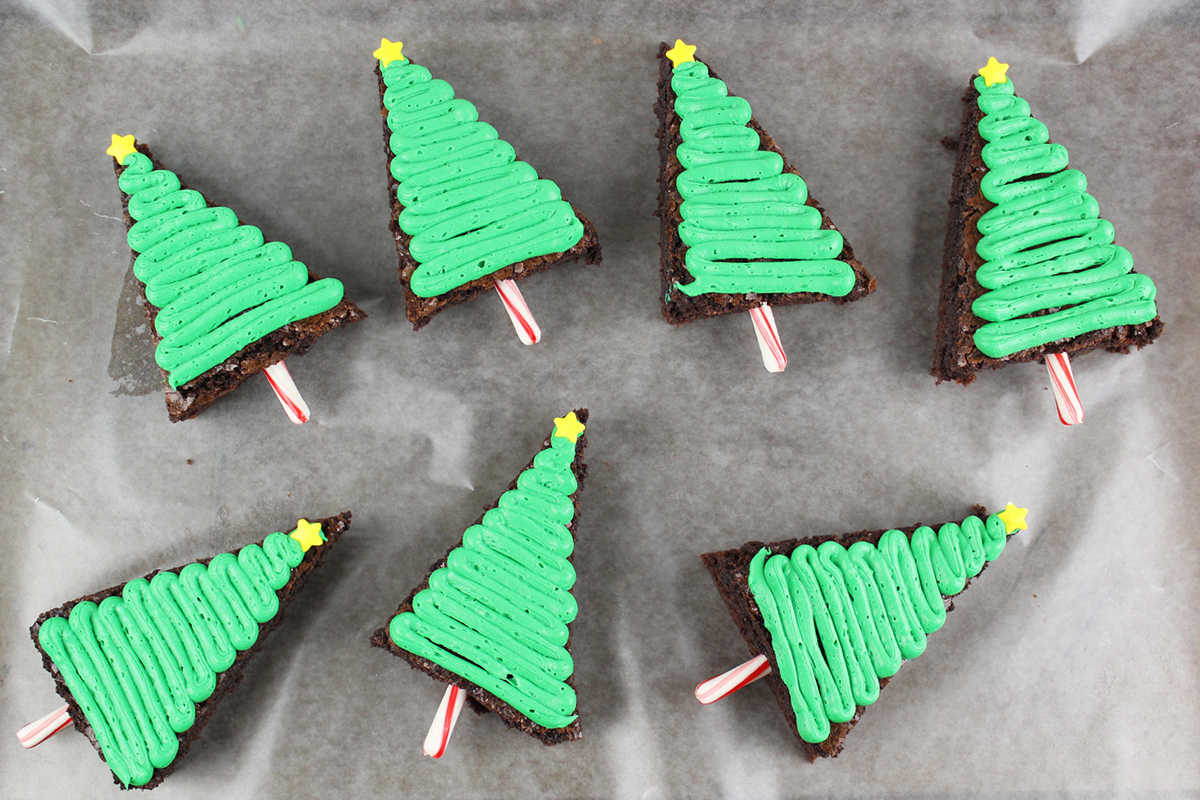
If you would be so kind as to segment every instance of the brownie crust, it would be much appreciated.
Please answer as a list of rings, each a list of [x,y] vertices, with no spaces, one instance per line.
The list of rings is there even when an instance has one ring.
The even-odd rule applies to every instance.
[[[241,682],[246,664],[261,648],[266,637],[280,625],[294,597],[303,587],[312,571],[320,565],[333,545],[349,527],[352,515],[349,510],[333,517],[311,520],[321,525],[327,540],[322,546],[310,548],[299,565],[294,568],[291,579],[278,592],[280,608],[275,617],[266,623],[260,623],[258,638],[252,648],[238,653],[232,665],[218,675],[214,691],[208,699],[196,705],[196,722],[187,730],[178,734],[179,750],[174,760],[166,768],[156,768],[150,781],[141,787],[125,787],[113,773],[114,783],[123,788],[153,789],[175,770],[212,716],[220,702]],[[121,593],[126,584],[120,584],[76,599],[41,614],[30,628],[30,635],[42,658],[44,668],[54,677],[56,691],[65,700],[74,727],[88,739],[104,761],[104,756],[92,729],[59,672],[46,652],[41,648],[38,637],[41,625],[51,617],[67,617],[77,604],[88,601],[98,604],[105,599]],[[169,571],[177,574],[188,564],[168,570],[155,570],[142,577],[148,581],[161,572]],[[207,565],[212,559],[204,559],[194,562]]]
[[[167,382],[167,372],[162,370],[169,420],[177,422],[193,418],[222,396],[231,392],[252,375],[294,354],[303,355],[324,333],[368,317],[352,301],[344,299],[327,311],[288,324],[257,340],[199,376],[174,390]],[[147,300],[145,283],[137,279],[140,301],[145,311],[154,348],[162,339],[153,325],[159,309]],[[121,191],[123,216],[127,231],[135,222],[128,212],[129,195]],[[156,169],[168,169],[154,158],[148,146],[137,142],[136,149],[151,159]],[[119,179],[125,168],[113,158],[114,169]],[[321,279],[308,268],[309,283]],[[200,191],[209,208],[218,205]],[[181,180],[181,188],[195,190]],[[133,251],[131,261],[135,261],[140,253]]]
[[[978,218],[995,206],[981,194],[980,183],[988,171],[982,160],[984,141],[978,131],[978,124],[983,115],[977,104],[978,93],[973,76],[963,97],[964,109],[958,137],[958,148],[952,188],[942,271],[934,360],[932,372],[939,382],[952,380],[964,385],[974,382],[977,372],[985,368],[996,369],[1010,363],[1044,361],[1047,354],[1065,353],[1072,357],[1096,349],[1128,354],[1131,347],[1142,348],[1160,336],[1164,326],[1159,317],[1139,325],[1121,325],[1085,333],[1076,337],[1024,350],[1002,358],[992,358],[979,351],[974,342],[974,333],[987,322],[972,313],[971,304],[986,291],[976,280],[976,272],[983,263],[975,248],[982,237],[977,228]]]
[[[746,641],[752,656],[766,655],[772,671],[764,678],[780,706],[791,730],[801,745],[810,762],[819,757],[835,757],[843,750],[845,737],[866,709],[860,705],[849,722],[831,723],[831,732],[827,740],[814,744],[800,738],[787,687],[779,676],[779,669],[763,617],[749,589],[748,580],[750,563],[756,554],[766,546],[771,555],[781,554],[789,555],[798,547],[805,545],[816,547],[827,541],[836,541],[846,547],[862,540],[877,545],[885,530],[867,530],[838,536],[813,536],[768,543],[751,541],[738,548],[707,553],[701,557],[742,636]],[[986,509],[977,505],[969,513],[983,519],[987,517]],[[899,529],[910,536],[922,523]],[[951,598],[945,598],[947,613],[955,608]],[[881,689],[889,683],[891,678],[880,679]],[[969,587],[973,578],[968,578],[962,591]],[[980,573],[988,567],[986,561]]]
[[[676,178],[683,168],[676,156],[676,148],[683,142],[679,132],[680,118],[674,108],[676,96],[671,87],[672,65],[665,55],[670,46],[664,42],[659,47],[660,77],[655,112],[660,123],[656,134],[660,159],[658,207],[655,213],[660,218],[661,290],[662,313],[670,324],[681,324],[698,319],[748,311],[763,304],[774,306],[793,305],[832,301],[842,304],[862,298],[875,290],[876,282],[855,257],[847,240],[837,259],[850,264],[855,274],[855,285],[849,294],[839,298],[817,292],[725,294],[711,293],[691,297],[673,288],[676,283],[689,284],[694,278],[686,268],[684,259],[688,248],[678,236],[678,227],[683,220],[679,210],[682,199],[676,187]],[[760,147],[778,154],[783,158],[784,172],[800,175],[772,137],[752,117],[748,124],[760,137]],[[815,198],[809,193],[806,204],[821,212],[821,229],[838,230]],[[719,77],[710,67],[710,76]]]
[[[414,330],[420,330],[439,312],[452,306],[467,302],[494,288],[496,281],[507,279],[518,281],[532,275],[583,258],[587,265],[601,263],[601,248],[595,226],[571,203],[572,209],[584,228],[580,241],[566,251],[533,257],[507,266],[434,297],[420,297],[411,290],[411,276],[419,264],[409,253],[409,244],[412,237],[401,230],[398,224],[399,215],[405,208],[397,196],[398,182],[392,175],[390,167],[394,156],[390,147],[391,130],[387,122],[388,113],[383,101],[386,88],[378,63],[375,69],[379,88],[384,147],[387,161],[388,193],[391,210],[389,228],[395,241],[399,263],[399,280],[404,292],[407,319],[413,324]]]
[[[552,745],[583,738],[579,717],[568,727],[552,729],[537,724],[512,706],[471,681],[433,662],[402,649],[392,641],[386,625],[374,632],[370,640],[372,645],[386,650],[408,662],[411,667],[427,673],[437,680],[457,686],[465,692],[475,712],[494,711],[508,727],[524,731],[547,745]],[[578,437],[572,471],[577,481],[577,490],[571,497],[575,511],[568,528],[573,539],[577,542],[577,528],[580,512],[578,501],[588,470],[582,459],[587,442],[586,432]],[[413,611],[412,601],[418,593],[428,588],[429,577],[435,570],[445,567],[450,552],[462,545],[461,537],[443,557],[430,566],[423,581],[414,588],[389,618],[389,623],[397,614]],[[496,501],[486,507],[473,524],[480,524],[486,512],[496,507],[499,501],[498,496]],[[575,409],[575,413],[580,422],[587,423],[588,409]],[[568,625],[569,636],[565,647],[570,654],[573,634]],[[517,481],[515,477],[501,494],[517,487]],[[518,472],[518,476],[534,464],[532,459]],[[574,673],[564,681],[574,689]],[[543,442],[542,450],[550,446],[550,435]],[[573,563],[573,555],[567,559]]]

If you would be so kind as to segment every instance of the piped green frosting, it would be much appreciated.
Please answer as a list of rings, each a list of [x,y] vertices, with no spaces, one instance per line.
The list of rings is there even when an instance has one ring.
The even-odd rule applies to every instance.
[[[1007,537],[1006,524],[995,514],[983,521],[972,515],[959,524],[947,523],[936,533],[929,527],[919,527],[910,537],[898,529],[885,532],[877,545],[861,541],[847,548],[832,540],[815,547],[804,544],[785,556],[762,549],[751,560],[748,583],[769,634],[780,677],[787,688],[799,734],[806,742],[819,743],[830,737],[831,723],[851,721],[858,706],[868,706],[878,698],[881,679],[893,676],[904,661],[924,653],[927,635],[939,629],[947,618],[944,598],[961,592],[966,582],[1003,551]]]
[[[168,170],[155,169],[149,157],[137,152],[125,156],[119,186],[129,196],[128,213],[135,221],[128,231],[128,244],[135,254],[134,273],[145,287],[147,301],[160,308],[154,327],[161,338],[154,354],[158,365],[168,372],[168,382],[174,389],[208,371],[251,343],[292,322],[329,310],[343,299],[343,285],[333,278],[309,282],[307,267],[291,258],[291,250],[281,242],[264,243],[262,232],[255,226],[241,225],[232,209],[208,206],[199,192],[181,189],[178,177]]]
[[[193,562],[178,572],[159,572],[148,581],[140,578],[127,582],[120,594],[107,597],[98,604],[88,601],[76,603],[67,617],[46,618],[38,630],[38,643],[50,658],[85,717],[111,770],[126,786],[143,786],[151,780],[154,769],[167,767],[177,755],[180,735],[196,722],[196,705],[213,695],[218,674],[231,667],[238,653],[252,647],[258,639],[259,627],[279,614],[278,590],[285,586],[303,557],[303,547],[290,535],[271,533],[263,542],[214,557],[207,565]]]
[[[573,661],[567,649],[568,625],[577,615],[577,604],[571,593],[576,574],[569,560],[575,543],[568,527],[574,516],[573,495],[579,486],[571,468],[577,452],[573,437],[558,435],[559,428],[517,480],[517,486],[501,495],[497,507],[485,513],[480,523],[465,530],[461,545],[448,554],[446,566],[431,572],[427,587],[412,598],[413,610],[397,614],[389,624],[389,636],[396,645],[475,683],[541,726],[552,729],[567,727],[575,720],[576,692],[566,681],[573,673]]]
[[[1145,323],[1156,317],[1155,286],[1147,276],[1132,273],[1133,259],[1125,248],[1113,245],[1114,228],[1099,216],[1098,202],[1086,192],[1087,182],[1082,172],[1068,168],[1067,149],[1050,141],[1046,125],[1031,117],[1028,102],[1015,95],[1011,79],[988,86],[982,75],[974,80],[982,114],[977,131],[986,142],[981,155],[988,170],[981,181],[982,196],[996,205],[978,220],[978,255],[986,262],[977,270],[977,280],[987,291],[974,301],[971,311],[988,322],[974,333],[975,346],[988,357],[1001,358],[1020,351],[1113,326]]]
[[[465,99],[455,98],[453,88],[443,80],[433,79],[428,69],[401,58],[381,67],[385,90],[383,101],[390,133],[391,174],[399,184],[396,197],[405,206],[397,221],[402,231],[412,237],[408,252],[418,264],[409,281],[410,290],[419,297],[434,297],[525,259],[567,251],[581,240],[585,228],[554,182],[539,178],[531,165],[517,160],[513,149],[489,124],[479,121],[476,107]]]
[[[837,230],[821,229],[821,212],[807,204],[807,186],[798,175],[783,172],[783,157],[761,147],[759,135],[747,125],[752,115],[748,101],[729,95],[725,83],[710,76],[706,64],[687,60],[674,68],[671,83],[683,141],[675,151],[683,169],[675,180],[681,198],[679,236],[686,246],[685,266],[695,280],[672,287],[690,297],[706,293],[778,293],[813,292],[841,297],[854,288],[855,276],[851,266],[837,258],[843,250],[843,238]]]

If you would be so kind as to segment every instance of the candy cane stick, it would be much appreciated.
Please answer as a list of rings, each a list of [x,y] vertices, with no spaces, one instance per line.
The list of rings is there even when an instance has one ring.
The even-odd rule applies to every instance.
[[[703,704],[711,704],[764,677],[772,671],[765,655],[761,654],[723,674],[700,683],[695,690],[696,698]]]
[[[450,684],[447,689],[439,705],[438,710],[425,739],[423,748],[424,754],[436,759],[442,757],[448,744],[450,737],[466,698],[465,694],[458,686]]]
[[[32,748],[64,729],[73,722],[68,712],[68,706],[64,705],[62,707],[38,720],[23,727],[15,733],[23,747],[27,749]]]
[[[280,361],[265,368],[264,372],[271,386],[288,416],[293,423],[300,424],[307,422],[310,416],[309,408],[300,394],[284,362]]]
[[[767,303],[750,310],[755,332],[760,349],[764,365],[769,372],[776,373],[784,371],[788,362],[781,343],[771,307]]]
[[[517,286],[516,282],[510,279],[495,280],[495,287],[503,302],[505,308],[520,340],[527,345],[531,345],[540,341],[541,335],[540,328],[537,323]]]
[[[1061,354],[1048,354],[1045,360],[1048,369],[1059,418],[1064,425],[1083,423],[1084,413],[1073,376],[1068,355],[1062,352]]]

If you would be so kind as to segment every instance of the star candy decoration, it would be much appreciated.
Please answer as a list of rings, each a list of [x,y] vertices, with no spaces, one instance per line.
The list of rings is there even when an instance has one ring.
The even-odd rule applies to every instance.
[[[373,52],[373,56],[380,60],[382,66],[387,67],[391,62],[405,60],[402,54],[403,42],[392,42],[383,37],[379,48]]]
[[[674,48],[666,52],[666,57],[670,59],[674,67],[678,67],[681,63],[695,61],[694,54],[697,48],[693,45],[687,45],[681,39],[677,39]]]
[[[119,164],[123,164],[125,158],[130,154],[136,152],[135,137],[132,135],[120,136],[112,133],[111,144],[105,152],[115,158]]]
[[[303,519],[299,519],[295,530],[288,535],[298,542],[304,552],[314,546],[318,546],[324,543],[325,539],[322,533],[321,525],[317,523],[311,523]]]
[[[1009,501],[1004,510],[997,515],[1000,520],[1004,523],[1006,530],[1006,534],[1011,535],[1017,530],[1027,530],[1026,515],[1029,509],[1017,507]]]
[[[995,57],[990,57],[986,65],[979,69],[979,75],[984,78],[985,84],[988,87],[998,84],[1006,83],[1008,79],[1005,74],[1010,64],[998,62]]]
[[[575,412],[572,411],[564,417],[554,419],[555,426],[554,436],[565,438],[574,443],[577,441],[579,434],[585,430],[585,425],[577,419]]]

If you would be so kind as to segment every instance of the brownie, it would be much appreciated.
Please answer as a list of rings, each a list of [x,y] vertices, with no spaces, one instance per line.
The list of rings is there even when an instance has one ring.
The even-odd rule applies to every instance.
[[[402,649],[393,642],[386,625],[374,632],[370,640],[372,645],[385,649],[408,662],[411,667],[425,672],[437,680],[457,686],[465,692],[476,713],[495,712],[508,727],[521,730],[549,745],[583,738],[579,718],[566,727],[554,729],[547,728],[534,722],[511,705],[469,680],[433,662]],[[574,506],[574,514],[568,527],[573,539],[577,541],[577,527],[580,514],[578,501],[587,473],[587,466],[582,460],[587,441],[585,432],[578,437],[572,471],[578,483],[577,491],[571,496]],[[430,575],[438,569],[445,567],[449,554],[462,545],[461,537],[443,557],[431,565],[421,583],[414,588],[389,618],[413,610],[412,601],[418,593],[428,588]],[[481,524],[484,514],[498,505],[499,498],[487,506],[472,525]],[[587,423],[588,409],[576,409],[574,413],[580,422]],[[517,481],[515,477],[500,495],[517,487]],[[533,465],[533,458],[518,472],[518,476]],[[574,689],[574,673],[564,680]],[[550,436],[543,441],[542,450],[550,447]],[[572,633],[565,646],[570,653]],[[573,563],[573,554],[567,559]]]
[[[324,312],[287,324],[252,343],[201,375],[175,389],[166,383],[167,373],[163,371],[166,403],[170,420],[176,422],[193,418],[222,396],[232,391],[253,374],[294,354],[303,354],[325,333],[353,322],[364,319],[368,316],[348,299],[344,299],[335,306]],[[155,348],[162,339],[155,329],[154,322],[159,310],[146,299],[146,284],[138,279],[139,297],[148,318],[151,338]],[[135,222],[128,212],[129,195],[122,192],[122,210],[127,231]],[[136,143],[137,150],[151,159],[156,169],[167,169],[154,158],[146,144]],[[125,168],[113,158],[114,168],[119,179]],[[321,279],[309,269],[308,283]],[[218,206],[208,196],[201,193],[209,207]],[[192,188],[181,180],[181,189]],[[131,260],[135,260],[140,253],[133,251]]]
[[[975,251],[981,236],[977,227],[978,219],[995,205],[983,196],[979,184],[988,171],[982,160],[984,142],[977,129],[983,114],[977,103],[978,94],[973,76],[963,97],[964,109],[959,133],[944,252],[934,359],[932,373],[939,382],[953,380],[965,386],[974,381],[979,370],[986,368],[995,369],[1010,363],[1043,361],[1048,354],[1065,353],[1072,357],[1096,349],[1128,354],[1131,347],[1143,348],[1160,336],[1164,326],[1159,317],[1138,325],[1121,325],[1085,333],[1076,337],[1020,351],[1002,358],[987,357],[974,344],[974,333],[987,322],[972,313],[972,303],[986,291],[976,280],[976,272],[984,262]]]
[[[752,656],[766,655],[772,670],[764,679],[774,694],[790,727],[811,762],[820,757],[835,757],[843,750],[845,736],[861,717],[866,707],[858,706],[850,722],[830,722],[831,732],[825,741],[814,744],[801,739],[787,687],[779,676],[779,671],[769,632],[748,585],[749,566],[754,556],[765,547],[771,555],[780,554],[789,555],[802,544],[817,547],[828,540],[836,541],[846,547],[860,541],[878,544],[886,530],[866,530],[835,536],[812,536],[766,543],[751,541],[738,548],[707,553],[701,557],[739,630],[748,645]],[[975,505],[970,513],[982,519],[987,519],[986,509]],[[899,529],[909,536],[922,525],[918,524]],[[953,601],[945,598],[947,612],[954,609]],[[889,683],[894,677],[879,680],[881,688]],[[968,578],[963,592],[974,579]],[[941,526],[931,526],[937,531]]]
[[[670,324],[682,324],[697,319],[747,311],[764,304],[779,306],[831,301],[845,303],[860,299],[876,289],[876,281],[855,257],[850,244],[843,238],[844,248],[837,258],[851,266],[855,274],[855,285],[847,295],[840,297],[814,292],[726,294],[708,293],[692,297],[673,289],[676,283],[689,284],[694,278],[686,268],[684,259],[688,248],[678,236],[678,227],[682,220],[679,208],[682,199],[676,187],[675,179],[683,169],[676,156],[676,148],[683,142],[679,132],[680,118],[675,110],[675,94],[671,87],[673,65],[665,55],[670,46],[664,42],[659,47],[660,77],[655,111],[659,121],[657,133],[660,160],[658,205],[656,213],[660,220],[661,278],[662,313]],[[760,137],[760,149],[775,152],[783,158],[783,172],[800,175],[773,139],[752,116],[748,124]],[[810,192],[805,203],[821,212],[821,230],[839,230]],[[720,78],[710,67],[709,74],[714,78]]]
[[[352,512],[347,511],[333,517],[311,520],[320,525],[327,541],[320,546],[309,548],[300,564],[293,568],[290,580],[276,592],[280,603],[279,611],[272,619],[259,625],[258,639],[251,648],[239,652],[230,668],[218,674],[215,689],[210,697],[197,705],[195,723],[185,731],[177,734],[179,741],[178,753],[168,766],[155,769],[152,778],[147,784],[132,788],[153,789],[175,770],[212,716],[222,699],[234,690],[241,681],[246,664],[261,648],[267,635],[277,628],[284,618],[286,610],[313,570],[319,566],[333,545],[350,526]],[[43,667],[54,677],[58,694],[65,700],[75,729],[86,736],[103,759],[103,754],[90,725],[57,669],[39,643],[39,632],[42,624],[51,617],[67,617],[78,603],[89,601],[98,604],[108,597],[121,594],[125,587],[124,583],[76,599],[41,614],[30,628],[31,637],[42,656]],[[168,571],[178,574],[187,564],[167,570],[155,570],[142,577],[148,581],[160,572]],[[114,773],[114,784],[126,788]],[[194,562],[207,565],[211,558]]]
[[[407,318],[413,325],[414,330],[421,330],[438,312],[455,305],[467,302],[492,289],[497,281],[507,279],[518,281],[531,275],[583,258],[586,264],[598,264],[601,260],[601,247],[595,227],[572,202],[571,206],[584,229],[581,240],[566,251],[537,256],[514,263],[439,295],[428,297],[417,296],[410,288],[410,279],[419,263],[409,254],[409,243],[412,237],[401,230],[397,221],[405,206],[398,200],[397,191],[399,184],[391,174],[391,162],[394,156],[390,146],[392,132],[387,121],[388,112],[382,101],[386,90],[380,65],[376,62],[375,71],[379,87],[384,147],[387,159],[388,189],[391,210],[389,228],[395,240],[399,264],[399,280],[404,292]]]

